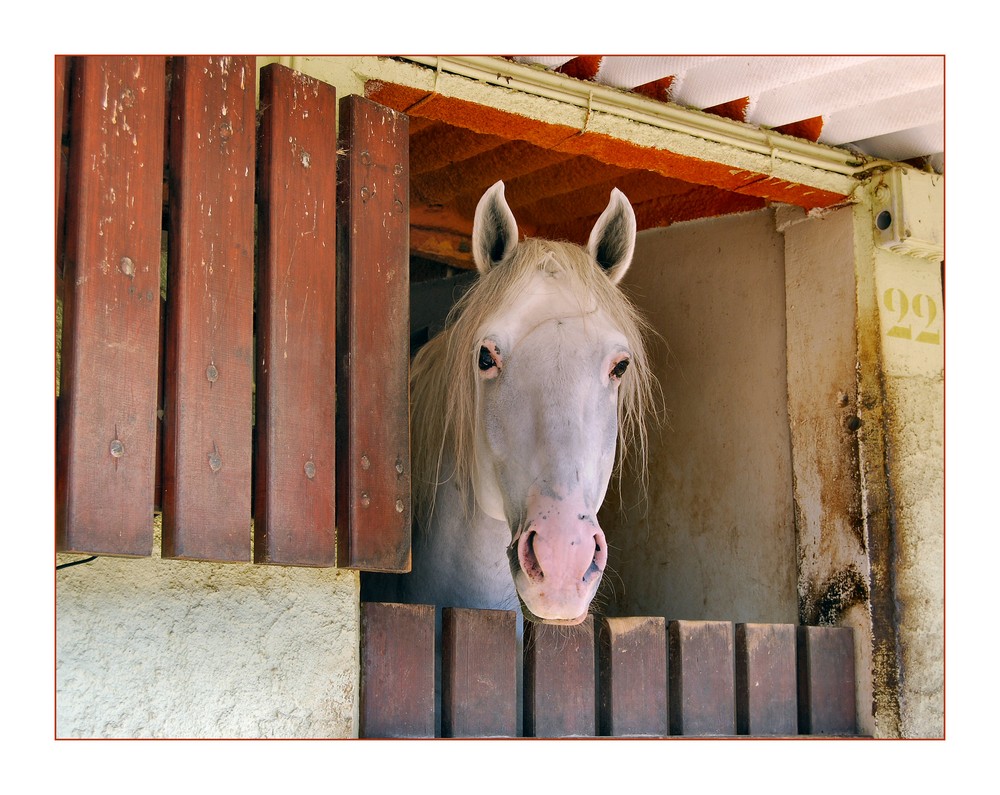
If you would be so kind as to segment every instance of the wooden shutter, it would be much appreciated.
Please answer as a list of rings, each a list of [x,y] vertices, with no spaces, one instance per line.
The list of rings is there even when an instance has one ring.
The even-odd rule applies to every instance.
[[[410,496],[408,382],[409,350],[408,117],[356,95],[340,100],[340,148],[342,152],[338,199],[340,213],[338,241],[338,486],[337,490],[338,562],[340,566],[387,571],[408,571],[410,566]]]
[[[151,554],[156,443],[162,189],[165,112],[165,58],[151,57],[88,57],[77,60],[74,70],[71,118],[72,143],[66,205],[67,230],[61,388],[57,434],[57,550],[144,556]]]
[[[169,252],[163,454],[163,557],[248,562],[250,555],[253,340],[253,281],[256,65],[252,57],[207,56],[174,58],[170,120]]]
[[[260,267],[258,282],[255,537],[254,555],[256,562],[332,566],[335,560],[334,520],[335,460],[336,185],[335,91],[331,86],[276,64],[261,70],[260,217],[259,229]]]

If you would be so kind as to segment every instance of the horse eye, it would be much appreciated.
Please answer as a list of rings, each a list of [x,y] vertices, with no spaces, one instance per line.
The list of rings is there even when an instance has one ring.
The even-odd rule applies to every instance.
[[[629,363],[629,359],[621,359],[614,367],[611,372],[611,378],[621,379],[628,368]]]
[[[478,366],[481,371],[488,371],[497,365],[490,351],[486,346],[481,346],[479,353]]]

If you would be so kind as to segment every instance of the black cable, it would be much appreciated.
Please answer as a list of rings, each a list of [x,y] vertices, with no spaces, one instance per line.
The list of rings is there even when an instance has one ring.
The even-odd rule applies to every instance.
[[[91,562],[99,556],[94,555],[89,557],[69,562],[62,564],[56,566],[56,570],[58,570],[73,566]]]

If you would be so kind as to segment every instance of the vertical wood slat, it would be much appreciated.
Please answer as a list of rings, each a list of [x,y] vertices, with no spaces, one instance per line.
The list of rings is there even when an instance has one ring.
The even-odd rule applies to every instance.
[[[336,99],[333,87],[274,63],[261,70],[260,104],[262,111],[260,143],[259,232],[260,256],[258,286],[256,451],[254,498],[255,527],[254,558],[257,563],[328,566],[335,564],[335,379],[336,289]]]
[[[361,603],[361,637],[360,736],[369,738],[382,737],[433,737],[435,732],[434,693],[435,612],[434,606],[381,603]]]
[[[62,297],[64,291],[63,284],[63,271],[65,204],[66,172],[68,164],[64,146],[64,138],[67,132],[69,91],[67,83],[69,75],[69,58],[57,55],[54,62],[55,90],[55,160],[54,164],[56,212],[55,225],[55,270],[58,296]]]
[[[799,732],[803,734],[822,735],[855,735],[857,731],[855,665],[853,631],[851,627],[815,626],[798,626],[797,633]]]
[[[583,623],[573,626],[556,626],[524,622],[524,732],[526,736],[543,737],[595,736],[597,732],[597,709],[595,693],[595,645],[593,616],[589,615]]]
[[[162,483],[163,557],[228,561],[250,560],[251,416],[253,365],[253,226],[256,138],[256,67],[254,57],[205,56],[174,58],[170,115],[169,255]]]
[[[338,190],[340,232],[338,236],[338,412],[337,557],[339,566],[400,572],[410,569],[410,480],[408,394],[409,331],[408,206],[409,202],[408,117],[356,95],[340,100],[340,148],[343,153]]]
[[[600,731],[602,736],[665,736],[668,732],[666,632],[666,620],[658,617],[638,617],[634,618],[604,618],[601,623],[599,664],[600,678]]]
[[[774,624],[742,623],[736,625],[736,699],[737,733],[748,735],[796,735],[798,728],[796,661],[796,626],[789,624]]]
[[[669,678],[670,734],[689,736],[704,735],[732,735],[736,733],[735,710],[734,630],[732,622],[675,620],[668,623],[669,649]]]
[[[157,365],[159,334],[159,289],[166,64],[163,56],[141,57],[83,57],[74,68],[71,120],[72,141],[67,200],[66,298],[64,312],[61,389],[57,435],[57,549],[64,551],[141,556],[151,554],[157,411]]]
[[[516,675],[517,661],[516,613],[512,611],[445,608],[443,612],[442,633],[442,735],[446,737],[514,737],[517,731]]]

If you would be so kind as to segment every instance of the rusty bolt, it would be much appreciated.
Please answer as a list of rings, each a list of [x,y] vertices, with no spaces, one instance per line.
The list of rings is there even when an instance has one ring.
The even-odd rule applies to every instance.
[[[314,462],[310,460],[305,463],[304,468],[305,473],[308,479],[314,479],[316,472],[316,467]]]
[[[114,439],[110,445],[110,454],[115,458],[119,458],[123,456],[125,451],[123,443],[119,439]]]

